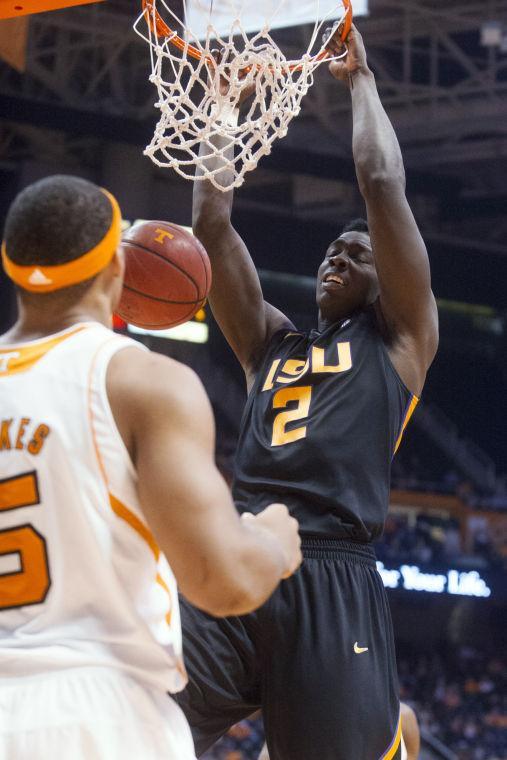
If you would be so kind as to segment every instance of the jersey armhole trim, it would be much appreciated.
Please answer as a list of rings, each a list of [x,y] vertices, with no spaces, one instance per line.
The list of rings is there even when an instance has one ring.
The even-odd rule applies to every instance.
[[[155,579],[155,583],[161,587],[168,598],[168,608],[164,617],[168,626],[171,626],[174,603],[171,591],[158,569],[161,552],[159,547],[149,527],[126,506],[110,492],[108,492],[109,503],[114,514],[129,525],[147,545],[152,552],[157,568]],[[183,665],[179,663],[176,666],[181,675],[186,676]]]
[[[388,348],[380,335],[381,346],[381,350],[386,363],[386,368],[393,376],[399,386],[408,397],[403,416],[392,455],[393,458],[398,450],[400,445],[406,428],[417,406],[420,401],[420,397],[411,392],[401,378],[394,365],[389,355]]]
[[[97,348],[91,362],[88,378],[87,403],[88,411],[88,415],[92,437],[93,446],[102,477],[109,493],[110,490],[109,482],[97,439],[92,401],[92,393],[94,388],[93,379],[96,372],[96,365],[102,350],[114,340],[118,340],[117,336],[114,335],[109,338]],[[106,363],[98,379],[98,390],[104,394],[105,401],[103,408],[114,435],[117,443],[121,449],[130,473],[136,481],[137,479],[137,474],[133,463],[127,448],[121,436],[112,412],[107,394],[106,384],[107,370],[110,360],[116,352],[113,352]],[[118,348],[120,350],[132,346],[126,345]]]
[[[111,407],[107,390],[107,373],[110,362],[115,355],[125,349],[139,347],[139,350],[146,350],[143,345],[132,342],[124,345],[118,344],[118,348],[110,354],[98,378],[98,389],[103,395],[104,401],[103,408],[111,429],[111,431],[115,438],[117,444],[122,451],[123,455],[131,476],[137,481],[137,475],[134,464],[116,423]],[[99,348],[99,355],[101,349],[109,343],[108,341]],[[109,340],[117,340],[117,335]]]
[[[381,335],[379,333],[380,337],[381,345],[383,354],[386,360],[387,365],[401,387],[410,398],[415,397],[419,402],[420,398],[415,395],[406,385],[400,376],[393,363],[389,354],[388,348]]]
[[[409,402],[405,410],[405,411],[401,427],[396,442],[393,454],[394,457],[401,443],[404,432],[419,401],[418,397],[412,394]]]
[[[153,554],[157,563],[160,555],[160,550],[156,541],[148,526],[143,523],[135,514],[110,492],[108,492],[109,502],[112,510],[117,516],[128,524],[143,540],[149,547]]]
[[[105,401],[104,409],[109,421],[114,435],[117,440],[118,444],[122,450],[130,472],[134,479],[137,480],[137,473],[134,464],[116,423],[111,407],[107,390],[107,373],[110,361],[116,354],[125,349],[134,347],[138,345],[140,350],[145,348],[139,344],[130,343],[119,347],[109,358],[99,380]]]
[[[93,386],[92,381],[95,371],[98,358],[102,349],[113,340],[117,340],[117,336],[112,336],[98,347],[93,357],[90,367],[88,381],[88,414],[93,446],[101,474],[107,491],[110,508],[115,515],[126,522],[143,540],[151,550],[157,564],[160,554],[160,550],[156,541],[148,526],[131,510],[112,494],[107,474],[97,440],[91,397]],[[105,383],[106,372],[102,372],[101,383]],[[112,418],[112,413],[107,400],[107,407]],[[115,426],[117,436],[121,439],[119,432]],[[107,371],[108,361],[105,366]],[[128,456],[125,445],[123,445]],[[135,469],[131,463],[134,473]]]

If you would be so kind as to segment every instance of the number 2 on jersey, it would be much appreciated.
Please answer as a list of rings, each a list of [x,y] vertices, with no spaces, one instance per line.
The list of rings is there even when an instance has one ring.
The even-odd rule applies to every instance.
[[[284,408],[291,402],[298,402],[295,407],[278,413],[274,419],[271,446],[281,446],[301,439],[307,436],[307,426],[304,425],[287,430],[286,427],[288,423],[308,418],[310,406],[312,390],[312,386],[296,386],[278,390],[273,397],[273,409]]]
[[[45,538],[31,524],[22,524],[0,531],[0,557],[18,555],[21,569],[0,573],[0,609],[10,609],[43,602],[51,585]],[[37,479],[37,473],[33,471],[9,478],[0,481],[0,512],[14,510],[19,508],[36,506],[40,504]]]

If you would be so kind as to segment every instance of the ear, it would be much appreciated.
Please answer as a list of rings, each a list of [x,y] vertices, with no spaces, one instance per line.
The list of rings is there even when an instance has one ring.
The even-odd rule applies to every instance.
[[[125,257],[121,244],[116,251],[107,269],[108,273],[107,278],[108,284],[106,285],[106,289],[111,298],[111,308],[114,313],[120,302],[122,292],[124,275],[125,273]]]
[[[112,271],[113,276],[123,278],[124,273],[125,269],[125,256],[124,251],[121,245],[116,249],[110,264]]]

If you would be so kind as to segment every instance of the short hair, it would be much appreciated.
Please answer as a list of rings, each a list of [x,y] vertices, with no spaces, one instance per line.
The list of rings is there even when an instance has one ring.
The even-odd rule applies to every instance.
[[[360,232],[364,232],[369,234],[369,230],[368,223],[365,219],[361,218],[355,218],[344,225],[341,234],[354,231]]]
[[[55,175],[33,183],[17,195],[8,212],[5,225],[4,238],[7,254],[14,263],[23,266],[48,266],[66,263],[78,258],[94,248],[105,236],[112,222],[113,209],[109,199],[98,186],[86,180],[73,176]]]

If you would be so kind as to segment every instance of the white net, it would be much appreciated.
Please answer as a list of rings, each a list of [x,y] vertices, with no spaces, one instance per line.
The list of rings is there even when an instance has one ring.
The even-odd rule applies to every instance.
[[[205,39],[200,42],[163,0],[145,0],[145,11],[135,24],[135,31],[150,44],[152,71],[149,79],[157,86],[160,117],[151,142],[144,151],[157,166],[170,167],[183,177],[194,180],[208,179],[219,189],[225,191],[243,184],[245,174],[255,168],[262,156],[269,155],[274,140],[285,137],[290,122],[300,112],[302,99],[313,83],[314,71],[327,56],[321,41],[322,33],[339,8],[339,20],[335,27],[344,22],[350,9],[348,0],[333,4],[329,12],[315,22],[309,44],[301,58],[289,61],[270,34],[272,18],[285,1],[278,0],[273,12],[259,32],[248,35],[243,30],[239,14],[234,15],[227,35],[218,33],[210,13]],[[244,106],[238,123],[237,110],[247,89],[253,91]],[[183,29],[184,39],[177,34],[176,28]],[[216,50],[220,51],[220,61],[216,61]]]

